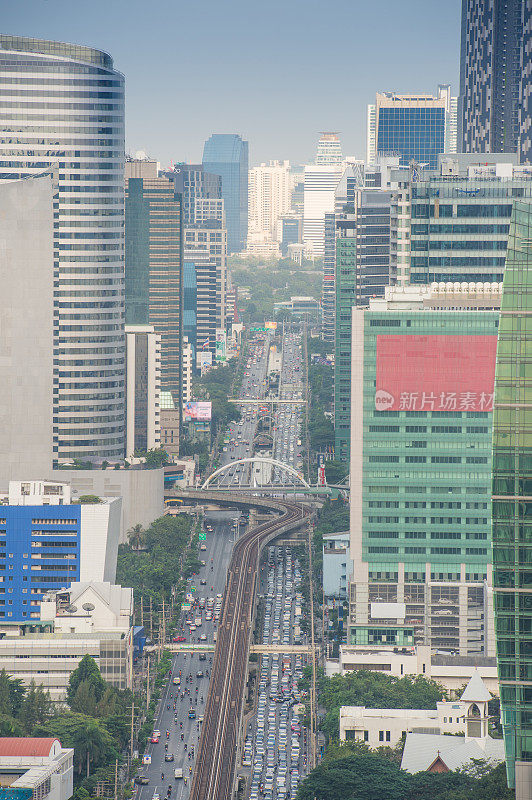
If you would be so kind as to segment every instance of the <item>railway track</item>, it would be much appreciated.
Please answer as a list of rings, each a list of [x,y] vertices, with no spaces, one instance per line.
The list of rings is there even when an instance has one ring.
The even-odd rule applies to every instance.
[[[286,502],[274,503],[281,515],[251,530],[236,542],[229,567],[223,605],[204,718],[191,791],[190,800],[229,800],[232,796],[236,755],[247,671],[252,614],[256,584],[258,560],[262,547],[281,533],[299,526],[308,512],[299,505]]]

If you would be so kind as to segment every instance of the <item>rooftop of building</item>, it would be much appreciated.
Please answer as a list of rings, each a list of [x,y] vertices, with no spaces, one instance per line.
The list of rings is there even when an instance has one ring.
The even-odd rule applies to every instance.
[[[0,50],[29,53],[78,61],[104,67],[108,69],[113,69],[113,59],[108,53],[85,46],[75,44],[42,39],[5,34],[0,34]]]
[[[53,737],[40,738],[18,737],[5,737],[0,739],[0,759],[13,756],[18,757],[49,757],[53,754],[55,744],[61,747],[59,740]]]

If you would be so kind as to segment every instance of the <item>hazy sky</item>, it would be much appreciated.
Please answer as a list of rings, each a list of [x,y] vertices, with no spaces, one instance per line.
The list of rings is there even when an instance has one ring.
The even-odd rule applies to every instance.
[[[276,158],[301,163],[313,158],[319,130],[340,130],[344,153],[364,157],[366,106],[378,90],[435,92],[438,83],[452,83],[454,93],[458,88],[460,19],[461,0],[227,0],[0,0],[1,32],[81,43],[105,50],[113,56],[116,68],[126,75],[127,120],[126,140],[129,151],[141,149],[162,162],[201,160],[203,141],[212,133],[240,132],[250,143],[250,164]]]

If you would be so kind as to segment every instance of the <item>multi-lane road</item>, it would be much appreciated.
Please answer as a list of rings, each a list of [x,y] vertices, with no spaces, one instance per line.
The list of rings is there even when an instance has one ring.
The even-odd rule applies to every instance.
[[[181,800],[228,800],[232,793],[237,744],[240,736],[243,693],[247,673],[251,621],[255,596],[259,552],[266,543],[284,531],[299,526],[306,512],[300,505],[287,502],[267,503],[263,505],[276,506],[276,513],[260,526],[249,529],[240,527],[236,520],[241,515],[238,511],[210,512],[206,521],[212,528],[207,535],[206,550],[199,554],[207,563],[189,585],[199,599],[224,595],[221,620],[207,621],[205,611],[184,612],[181,622],[186,643],[198,645],[200,635],[211,648],[217,636],[215,657],[207,648],[200,661],[199,652],[174,655],[170,680],[158,708],[154,729],[161,732],[159,742],[149,744],[146,753],[152,761],[142,767],[142,775],[149,779],[149,785],[136,787],[138,800],[166,797],[171,786],[171,796]],[[272,424],[273,442],[272,455],[296,468],[300,467],[301,451],[299,443],[300,411],[298,405],[277,408]],[[271,338],[269,334],[251,342],[239,398],[244,400],[265,398],[268,385],[268,360]],[[243,406],[242,420],[230,426],[221,455],[221,464],[227,464],[253,455],[260,410],[258,406]],[[281,399],[300,399],[300,338],[290,334],[284,337],[280,387]],[[220,477],[220,486],[237,491],[240,485],[250,483],[250,466],[236,464]],[[201,625],[193,632],[188,631],[187,619],[194,619],[202,617]],[[183,770],[183,778],[174,779],[174,769]],[[287,482],[285,476],[279,476],[279,483]],[[173,757],[173,761],[165,761],[165,754]],[[179,687],[172,682],[179,677]],[[251,501],[260,506],[261,500]]]

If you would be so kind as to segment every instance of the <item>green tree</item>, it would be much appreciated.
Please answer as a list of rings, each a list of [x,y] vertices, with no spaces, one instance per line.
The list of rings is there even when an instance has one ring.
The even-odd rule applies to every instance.
[[[408,793],[409,776],[391,761],[371,754],[355,754],[341,758],[332,760],[324,760],[300,785],[297,796],[297,800],[392,800],[406,800]]]
[[[94,691],[93,680],[87,679],[80,682],[69,704],[72,711],[91,716],[96,716],[97,699]]]
[[[106,686],[96,662],[90,655],[86,654],[81,660],[77,668],[71,673],[67,690],[67,701],[70,707],[74,701],[80,684],[86,682],[93,693],[94,701],[98,702],[104,693]]]
[[[33,732],[37,736],[53,736],[58,738],[64,747],[74,747],[74,764],[76,772],[81,776],[84,772],[87,777],[93,769],[111,763],[117,757],[118,753],[115,742],[102,723],[98,720],[83,714],[70,712],[52,718]]]
[[[80,504],[97,504],[102,503],[101,497],[91,494],[83,495],[79,497],[77,502]]]
[[[20,679],[15,679],[9,676],[3,668],[0,672],[0,714],[11,716],[17,716],[21,707],[26,689]]]
[[[26,733],[30,736],[36,726],[44,724],[51,715],[52,709],[49,693],[44,689],[42,685],[37,686],[34,679],[32,679],[20,708],[19,720]]]
[[[143,544],[145,531],[142,525],[138,523],[128,530],[127,534],[128,540],[134,550],[139,550]]]

